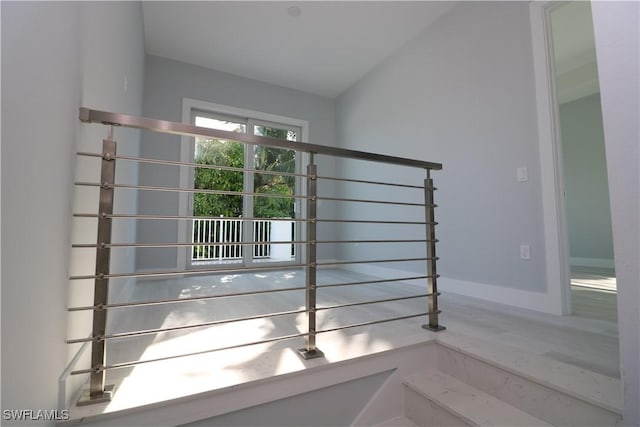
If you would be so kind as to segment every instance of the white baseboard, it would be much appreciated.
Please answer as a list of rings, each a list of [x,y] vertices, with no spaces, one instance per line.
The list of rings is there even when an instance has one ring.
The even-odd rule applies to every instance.
[[[548,293],[533,292],[529,291],[482,283],[460,280],[441,276],[438,280],[438,291],[467,296],[492,302],[547,313],[555,313]],[[422,275],[418,273],[386,267],[356,264],[344,266],[346,270],[384,278],[397,278]],[[427,284],[423,278],[404,282],[424,288]]]
[[[556,314],[553,309],[548,293],[534,292],[523,290],[481,283],[441,277],[438,283],[438,291],[458,294],[497,303],[536,311],[545,313]]]
[[[575,257],[570,257],[570,264],[573,266],[586,267],[603,268],[607,268],[614,269],[614,259],[591,258]]]

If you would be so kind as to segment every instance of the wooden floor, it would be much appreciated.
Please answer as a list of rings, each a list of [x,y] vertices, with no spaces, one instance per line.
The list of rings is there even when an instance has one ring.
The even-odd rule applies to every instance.
[[[116,384],[119,389],[115,400],[109,404],[109,410],[117,410],[269,377],[290,371],[302,363],[296,351],[305,345],[301,333],[306,331],[305,298],[304,289],[272,293],[116,309],[111,312],[107,334],[173,328],[169,331],[107,341],[107,365],[161,359],[166,360],[107,371],[107,382]],[[440,322],[448,331],[516,347],[526,351],[608,376],[620,378],[617,324],[606,320],[573,316],[554,316],[451,294],[444,291],[440,298]],[[422,280],[417,283],[397,282],[318,288],[317,330],[325,330],[361,323],[427,312],[427,297],[326,310],[329,306],[425,294],[425,284]],[[131,293],[120,293],[121,302],[183,299],[198,296],[296,288],[304,288],[304,273],[299,270],[283,270],[278,272],[213,275],[167,280],[143,279],[131,287]],[[317,346],[325,351],[326,361],[337,361],[403,345],[408,342],[433,339],[433,334],[420,327],[428,321],[424,316],[318,334]],[[348,271],[323,269],[318,271],[318,285],[376,280],[380,278]],[[214,352],[208,350],[264,340],[265,343]],[[245,317],[252,319],[218,324],[211,323]],[[210,323],[197,328],[183,328],[189,324]],[[187,353],[199,355],[173,358]],[[270,312],[282,315],[263,317]],[[292,338],[279,341],[284,335]]]
[[[602,320],[613,322],[617,322],[617,299],[615,274],[613,269],[581,267],[572,267],[571,274],[571,282],[572,314],[577,317]]]
[[[617,324],[612,321],[615,307],[615,294],[607,293],[601,298],[587,295],[588,289],[575,287],[574,294],[576,316],[553,316],[446,293],[441,296],[442,321],[449,329],[506,343],[611,376],[619,376]],[[179,330],[111,341],[108,350],[109,364],[164,356],[182,351],[195,352],[213,348],[295,334],[305,330],[305,314],[293,313],[280,316],[263,318],[193,329]],[[305,305],[304,290],[289,291],[211,300],[147,306],[117,310],[118,316],[110,324],[110,332],[125,332],[158,328],[179,328],[185,325],[218,321],[269,313],[302,310]],[[134,301],[181,298],[236,292],[303,287],[305,275],[297,270],[256,274],[208,276],[176,280],[143,280],[136,285],[134,294],[128,298]],[[319,311],[317,321],[319,330],[396,317],[428,311],[426,297],[413,299]],[[318,289],[318,307],[425,294],[422,284],[395,282],[324,288]],[[406,328],[414,333],[426,319],[420,318],[342,330],[344,339],[369,330],[374,341],[376,333],[401,333]],[[330,284],[378,279],[372,276],[341,270],[320,270],[318,284]],[[287,346],[300,347],[301,339],[271,343],[270,348]]]

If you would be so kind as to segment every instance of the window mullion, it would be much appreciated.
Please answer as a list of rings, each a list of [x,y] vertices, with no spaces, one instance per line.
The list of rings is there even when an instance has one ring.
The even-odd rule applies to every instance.
[[[245,144],[244,156],[244,165],[245,169],[255,169],[255,164],[254,154],[255,152],[255,146],[251,144]],[[243,196],[243,217],[253,217],[254,209],[254,196],[250,195]],[[254,172],[249,170],[245,170],[244,175],[244,192],[248,194],[254,192]],[[254,230],[255,226],[253,221],[243,221],[244,241],[254,240]],[[243,259],[246,266],[253,262],[253,257],[255,249],[253,245],[244,246]],[[250,135],[254,135],[254,120],[248,118],[246,132]]]

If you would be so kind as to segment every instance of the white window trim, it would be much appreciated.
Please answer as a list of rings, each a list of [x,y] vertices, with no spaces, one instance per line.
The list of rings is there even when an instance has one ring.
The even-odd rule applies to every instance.
[[[253,120],[280,124],[300,128],[301,134],[299,142],[303,143],[309,141],[309,122],[304,120],[257,111],[204,101],[185,97],[182,103],[182,123],[191,124],[194,111],[211,112],[209,113],[247,118]],[[190,161],[192,138],[187,136],[181,136],[180,161],[186,162]],[[184,216],[189,215],[189,193],[180,192],[179,196],[178,215]],[[180,188],[189,188],[191,176],[188,168],[183,167],[180,171],[179,180]],[[188,242],[188,221],[179,221],[178,228],[178,241]],[[178,249],[177,262],[177,268],[187,269],[189,264],[186,251]],[[301,165],[308,165],[308,157],[307,153],[301,153]],[[304,205],[301,214],[304,214]]]

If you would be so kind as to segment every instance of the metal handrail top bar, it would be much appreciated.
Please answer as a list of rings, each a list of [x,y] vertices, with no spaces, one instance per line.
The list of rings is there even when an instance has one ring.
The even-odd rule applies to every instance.
[[[85,123],[99,123],[109,125],[122,126],[164,133],[188,136],[222,138],[251,144],[277,147],[317,154],[400,165],[410,167],[414,167],[433,170],[441,170],[443,164],[399,157],[366,152],[322,145],[287,141],[273,138],[200,127],[194,125],[102,111],[81,107],[79,113],[80,120]]]

